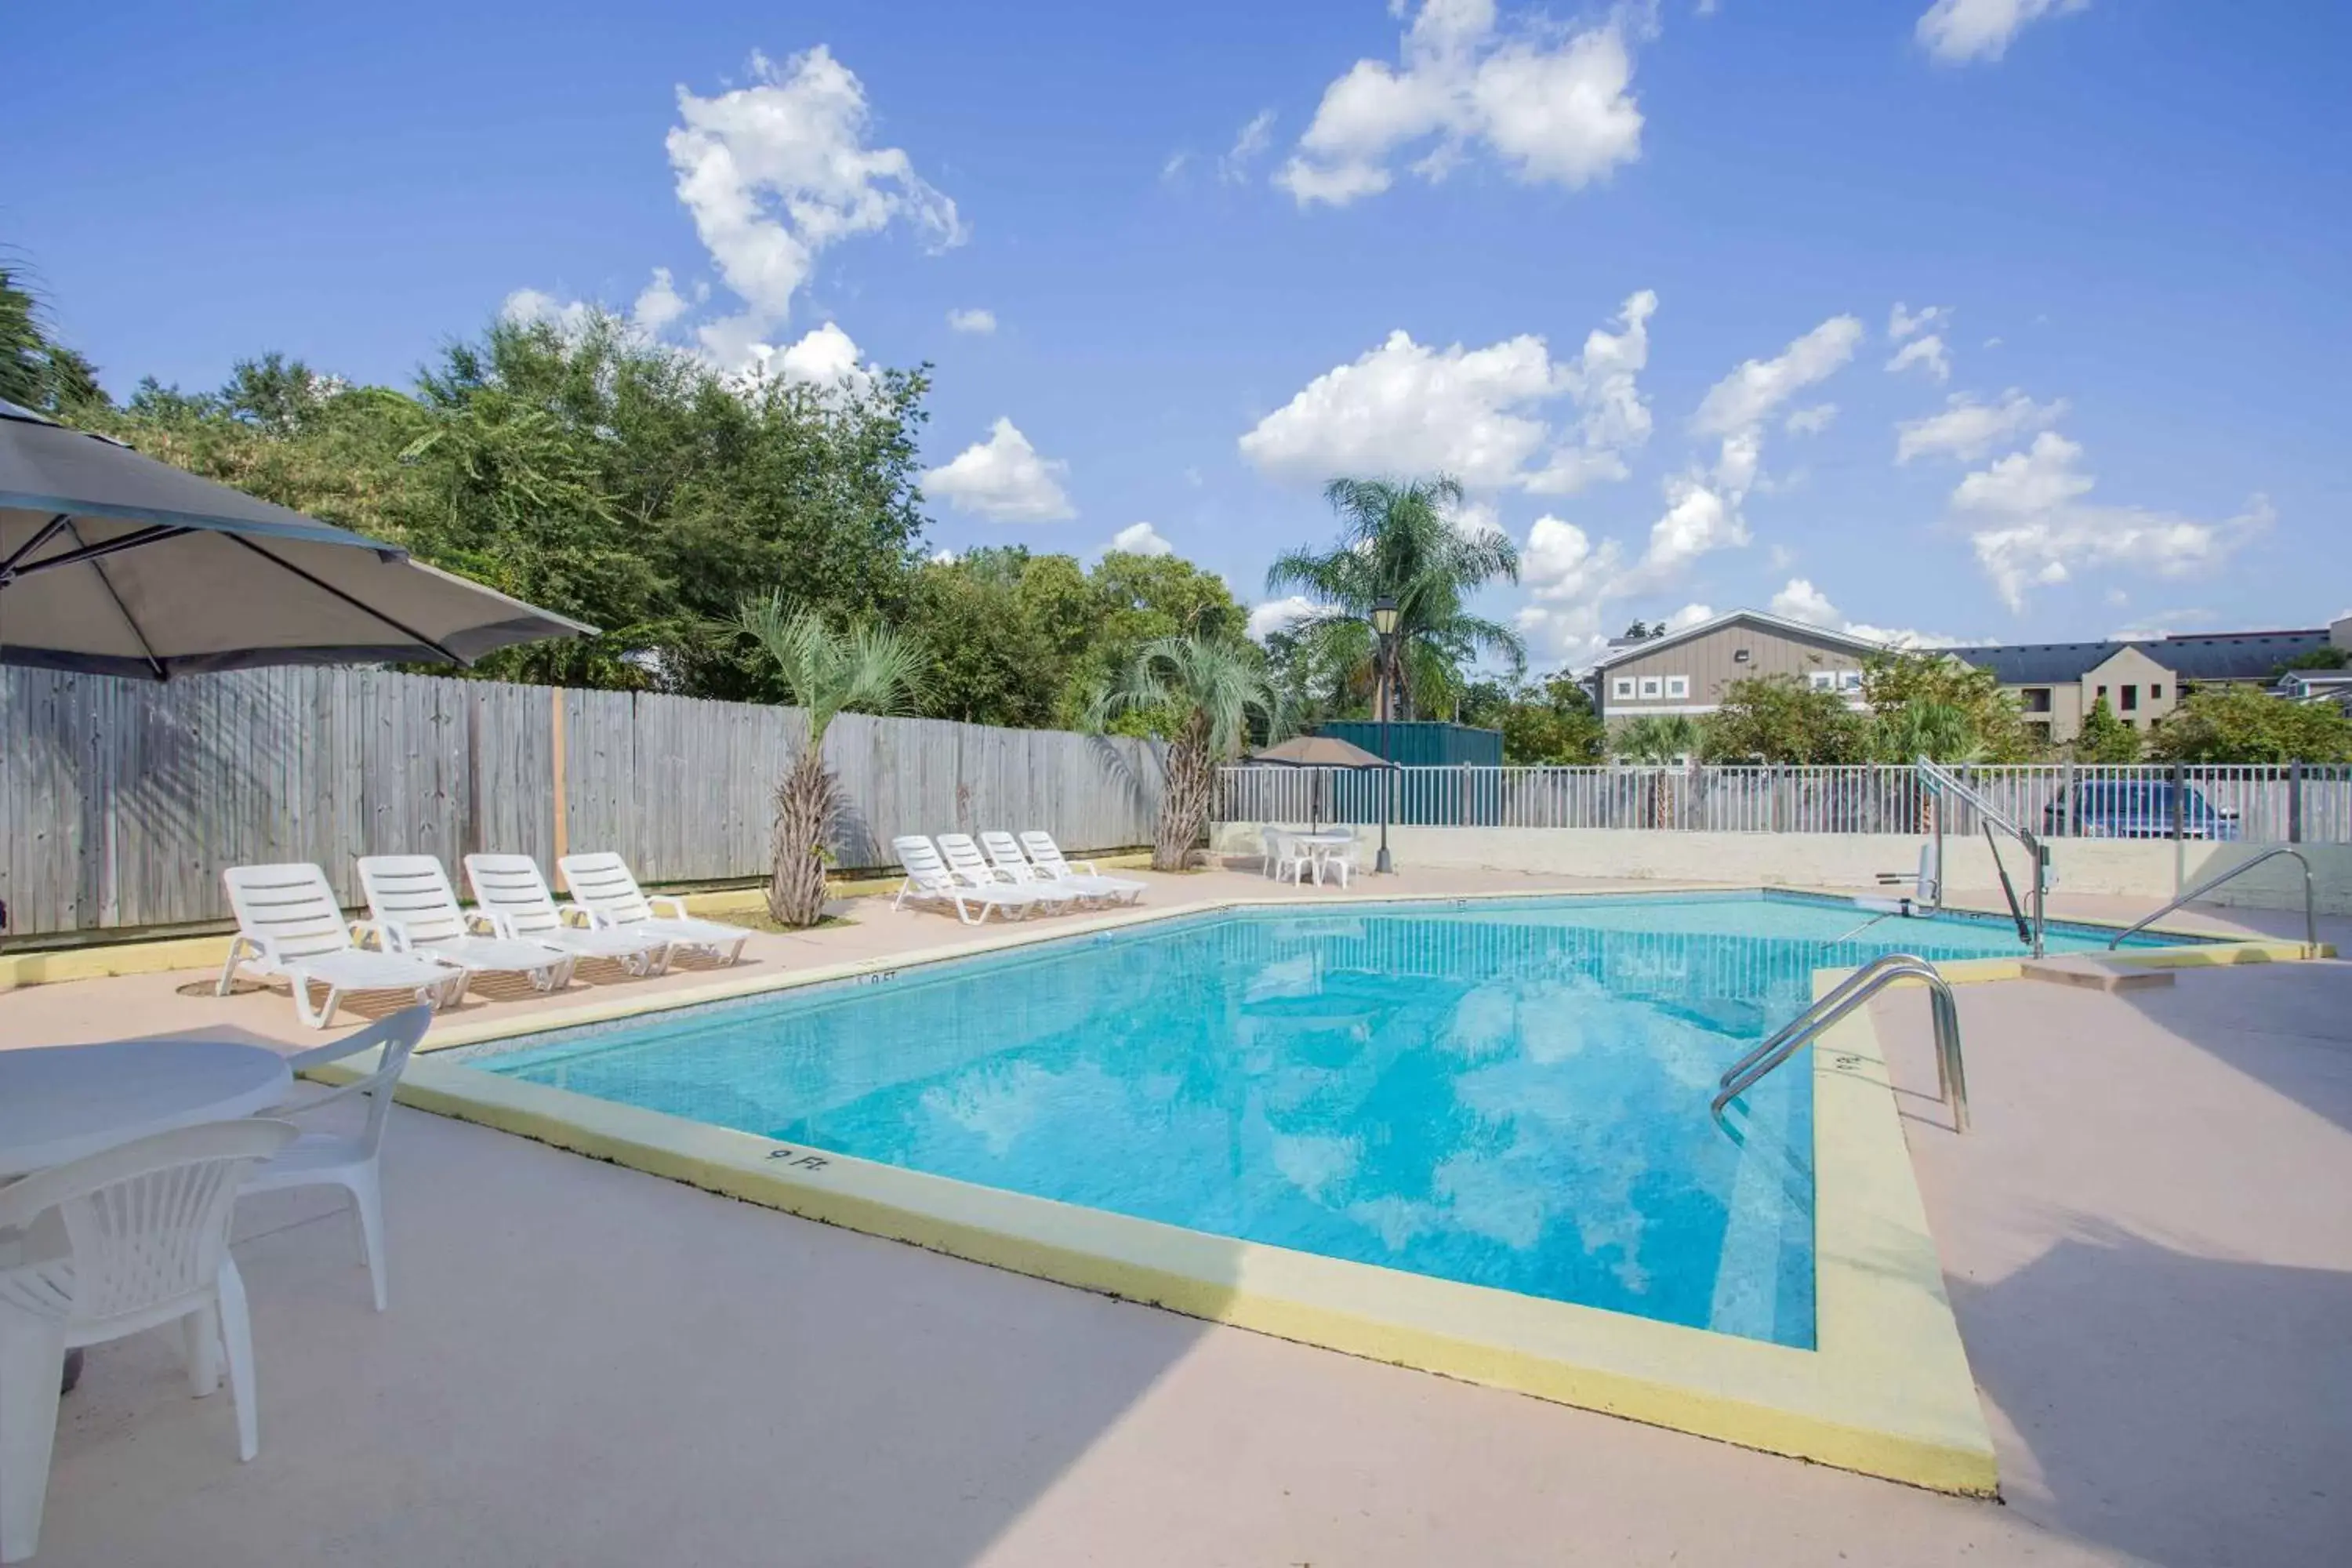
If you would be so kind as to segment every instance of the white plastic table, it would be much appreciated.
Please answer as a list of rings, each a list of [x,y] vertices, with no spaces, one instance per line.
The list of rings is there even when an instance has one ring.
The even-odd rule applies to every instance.
[[[285,1057],[266,1047],[211,1040],[152,1039],[55,1047],[0,1049],[0,1181],[18,1177],[151,1134],[197,1123],[250,1116],[283,1101],[292,1085]]]

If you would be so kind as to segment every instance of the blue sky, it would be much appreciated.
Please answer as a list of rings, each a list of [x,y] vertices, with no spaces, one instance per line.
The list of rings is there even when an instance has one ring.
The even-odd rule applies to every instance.
[[[327,8],[49,7],[16,20],[0,234],[34,260],[64,331],[121,394],[141,375],[210,386],[236,357],[278,348],[352,378],[404,382],[441,341],[512,310],[601,301],[724,363],[830,378],[868,363],[937,364],[926,458],[938,546],[1010,542],[1090,555],[1116,537],[1171,543],[1256,602],[1273,552],[1331,534],[1316,480],[1334,471],[1453,469],[1475,485],[1467,528],[1502,527],[1525,547],[1528,581],[1487,606],[1521,621],[1541,666],[1579,659],[1627,620],[1770,605],[1830,623],[2002,641],[2321,622],[2352,605],[2346,452],[2352,121],[2331,78],[2352,39],[2340,7],[2164,0],[1725,0],[1591,7],[1315,5],[772,5]]]

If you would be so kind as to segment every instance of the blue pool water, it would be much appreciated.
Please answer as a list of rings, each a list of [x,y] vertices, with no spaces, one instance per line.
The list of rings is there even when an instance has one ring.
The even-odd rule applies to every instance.
[[[1904,950],[1943,960],[2019,952],[2012,925],[1973,919],[1889,920],[1855,932],[1867,915],[1847,902],[1779,893],[1261,909],[1179,921],[476,1048],[465,1056],[488,1070],[840,1153],[1232,1237],[1790,1344],[1813,1342],[1811,1072],[1796,1065],[1748,1096],[1744,1142],[1725,1137],[1706,1110],[1722,1068],[1810,1000],[1811,972]],[[2104,946],[2105,932],[2052,927],[2053,952]]]

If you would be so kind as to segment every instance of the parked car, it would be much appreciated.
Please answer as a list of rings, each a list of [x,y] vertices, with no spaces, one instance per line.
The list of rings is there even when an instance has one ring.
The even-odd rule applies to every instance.
[[[2066,791],[2063,790],[2043,810],[2043,833],[2051,837],[2115,837],[2165,838],[2172,836],[2174,825],[2174,784],[2168,780],[2095,780],[2074,784],[2071,822]],[[2183,785],[2179,805],[2179,830],[2183,838],[2235,841],[2241,835],[2235,814],[2213,806],[2197,788]]]

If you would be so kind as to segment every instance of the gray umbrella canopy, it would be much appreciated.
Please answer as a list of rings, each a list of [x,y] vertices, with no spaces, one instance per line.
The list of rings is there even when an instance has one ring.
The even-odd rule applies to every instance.
[[[506,646],[549,637],[592,635],[595,629],[412,560],[405,552],[174,468],[107,438],[73,429],[0,401],[0,662],[149,679],[264,665],[398,662],[467,664]]]
[[[1250,754],[1249,762],[1307,767],[1377,767],[1384,765],[1380,757],[1337,737],[1309,735],[1294,737]]]

